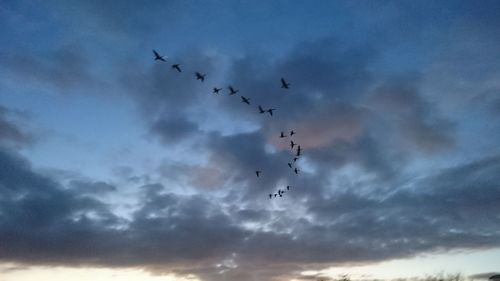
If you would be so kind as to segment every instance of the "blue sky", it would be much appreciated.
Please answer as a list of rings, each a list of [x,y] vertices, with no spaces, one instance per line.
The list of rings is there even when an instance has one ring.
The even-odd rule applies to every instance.
[[[39,275],[39,269],[66,268],[65,277],[78,274],[77,268],[86,267],[106,275],[101,270],[114,270],[109,276],[137,270],[179,280],[194,278],[201,280],[301,280],[316,277],[326,279],[350,272],[358,279],[421,276],[443,270],[473,275],[499,271],[493,257],[500,257],[500,224],[497,207],[500,190],[500,105],[499,58],[500,4],[495,1],[176,1],[3,1],[0,5],[0,244],[0,269],[6,274],[23,274],[22,280]],[[302,146],[303,154],[295,164],[300,172],[297,176],[286,165],[294,159],[288,143],[291,139]],[[273,116],[258,113],[257,105],[277,109]],[[292,188],[277,199],[267,197],[288,185]],[[166,62],[153,60],[153,48],[166,57]],[[281,76],[291,83],[290,90],[281,89]],[[297,131],[294,137],[279,138],[280,132]],[[208,74],[204,82],[195,79],[196,71]],[[240,90],[237,95],[228,96],[229,84]],[[242,103],[239,96],[250,97],[250,106]],[[212,94],[212,87],[224,88],[219,95]],[[181,74],[170,67],[181,63]]]

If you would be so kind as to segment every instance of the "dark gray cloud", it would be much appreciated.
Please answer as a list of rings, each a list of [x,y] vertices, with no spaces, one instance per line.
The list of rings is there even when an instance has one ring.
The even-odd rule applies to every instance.
[[[110,184],[105,182],[100,181],[96,182],[90,182],[79,180],[73,180],[68,184],[77,192],[83,194],[93,194],[98,195],[104,193],[115,191],[117,190],[116,186]]]
[[[59,184],[51,179],[33,172],[26,161],[2,149],[0,155],[0,203],[0,237],[3,242],[0,248],[0,260],[17,260],[25,262],[44,263],[62,262],[70,257],[78,257],[84,260],[93,254],[105,255],[109,248],[117,245],[112,242],[112,236],[117,234],[111,229],[118,224],[119,219],[108,211],[107,207],[100,202],[70,190],[63,190]],[[107,240],[109,244],[103,243]]]
[[[412,145],[421,151],[433,153],[440,150],[448,150],[454,147],[454,142],[452,134],[453,130],[453,123],[436,115],[432,105],[424,100],[419,93],[417,77],[410,78],[395,78],[385,82],[381,85],[375,88],[374,92],[368,99],[368,106],[375,109],[383,122],[396,126],[394,133],[399,141],[404,140]],[[386,129],[385,134],[389,133]]]
[[[171,194],[162,184],[151,184],[142,187],[139,207],[130,220],[124,220],[110,212],[110,206],[75,189],[66,189],[59,183],[32,170],[27,162],[17,156],[2,150],[0,154],[0,207],[0,237],[3,242],[0,247],[0,258],[5,261],[45,264],[79,264],[117,266],[141,266],[157,272],[170,271],[186,274],[197,274],[204,280],[224,280],[237,277],[246,280],[294,276],[302,270],[335,264],[355,262],[371,262],[411,256],[424,252],[455,249],[472,249],[499,246],[498,231],[499,219],[497,215],[496,200],[500,195],[500,157],[489,158],[448,169],[413,182],[406,188],[384,196],[357,193],[353,190],[330,193],[326,193],[327,185],[308,195],[305,207],[314,220],[301,218],[287,212],[272,211],[255,203],[250,210],[238,205],[237,201],[224,202],[232,208],[230,212],[218,202],[199,195],[189,196]],[[268,229],[246,227],[244,223],[268,224]],[[80,183],[86,186],[104,185],[100,183]],[[324,189],[323,195],[314,195]]]
[[[34,53],[30,50],[12,50],[6,49],[0,53],[0,58],[3,62],[1,68],[20,83],[25,83],[29,82],[35,85],[52,88],[60,93],[67,94],[79,91],[84,84],[87,90],[91,89],[95,90],[98,85],[100,87],[104,85],[91,70],[92,63],[85,49],[76,44],[69,44],[60,46],[56,49],[47,51],[38,51]],[[100,91],[104,90],[101,87]]]
[[[473,279],[477,279],[486,280],[490,277],[494,275],[500,274],[497,272],[487,272],[485,273],[481,273],[470,275],[469,278]]]
[[[32,144],[35,139],[34,135],[20,128],[20,127],[15,121],[17,113],[1,105],[0,106],[0,145],[5,145],[9,146],[18,147],[27,145]]]
[[[198,126],[194,123],[189,121],[184,118],[177,117],[173,118],[161,119],[155,121],[151,128],[151,132],[158,135],[162,141],[166,144],[173,143],[181,141],[185,138],[189,137],[193,134],[198,131]]]

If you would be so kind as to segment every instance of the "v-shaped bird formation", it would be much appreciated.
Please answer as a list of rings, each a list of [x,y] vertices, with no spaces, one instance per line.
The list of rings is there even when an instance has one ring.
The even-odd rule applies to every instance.
[[[298,175],[300,171],[295,164],[301,155],[302,151],[300,144],[296,143],[292,138],[296,133],[293,129],[287,133],[282,131],[278,138],[285,139],[290,138],[290,146],[293,158],[287,164],[291,171],[291,173]],[[269,193],[269,199],[280,198],[292,188],[288,185],[282,189],[280,188],[274,193]],[[265,108],[259,104],[257,107],[260,114],[268,113],[272,118],[273,112],[277,110],[276,108]],[[163,63],[167,63],[167,59],[168,57],[160,55],[156,50],[153,50],[154,58],[155,61],[159,61]],[[195,79],[201,82],[205,82],[207,74],[196,71],[194,73]],[[280,79],[282,89],[289,90],[292,83],[287,82],[284,77]],[[228,95],[230,96],[238,94],[239,90],[231,85],[227,87],[229,91]],[[240,94],[241,102],[251,106],[251,99]],[[179,73],[182,73],[181,64],[177,63],[170,66]],[[212,93],[218,95],[223,89],[222,87],[213,86]],[[256,169],[255,174],[257,178],[265,177],[265,172]],[[297,148],[294,150],[295,145]]]

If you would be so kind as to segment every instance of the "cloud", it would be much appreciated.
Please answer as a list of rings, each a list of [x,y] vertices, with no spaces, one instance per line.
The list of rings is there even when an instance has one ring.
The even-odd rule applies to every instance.
[[[91,69],[92,64],[85,49],[75,44],[61,45],[56,49],[48,51],[33,53],[27,50],[5,51],[0,53],[0,57],[4,62],[2,71],[8,72],[10,76],[23,83],[29,82],[31,84],[54,89],[59,93],[68,94],[78,92],[84,84],[86,90],[102,87],[105,84],[97,78]]]
[[[432,110],[432,105],[425,101],[418,92],[418,85],[414,78],[396,78],[387,81],[375,88],[374,92],[368,99],[368,106],[372,108],[378,113],[381,118],[389,124],[389,128],[395,128],[394,133],[401,137],[418,149],[422,151],[432,153],[442,150],[448,150],[454,146],[453,135],[453,123],[445,119],[436,116],[436,112]]]
[[[0,106],[0,145],[19,147],[32,144],[35,140],[33,134],[30,133],[20,128],[16,121],[17,118],[12,118],[12,116],[16,117],[16,112],[9,109],[1,105]]]
[[[120,266],[140,266],[156,272],[172,271],[181,274],[196,274],[204,280],[237,277],[244,279],[295,276],[302,270],[346,263],[373,262],[412,256],[420,253],[440,250],[471,249],[500,246],[496,200],[499,195],[500,157],[494,157],[443,170],[435,174],[404,184],[409,187],[384,195],[358,193],[353,190],[326,193],[328,185],[316,186],[303,201],[293,200],[296,209],[305,208],[307,217],[297,216],[293,210],[284,211],[272,210],[257,201],[226,201],[212,200],[201,195],[184,195],[169,193],[166,187],[160,184],[143,185],[138,207],[129,220],[121,218],[110,212],[110,206],[73,188],[67,189],[59,183],[34,171],[26,161],[15,155],[2,150],[0,154],[0,165],[9,168],[0,170],[0,237],[4,242],[0,247],[0,258],[4,261],[38,264]],[[79,186],[95,186],[95,183],[79,183]],[[112,188],[106,188],[107,192],[115,192]]]
[[[198,131],[198,127],[196,123],[191,122],[181,117],[177,116],[173,118],[164,119],[160,119],[155,121],[151,128],[151,132],[159,136],[162,142],[166,144],[175,143],[180,141],[191,136]]]
[[[474,279],[481,279],[486,280],[490,277],[494,275],[499,274],[498,272],[488,272],[484,273],[481,273],[475,274],[468,276],[469,278]]]

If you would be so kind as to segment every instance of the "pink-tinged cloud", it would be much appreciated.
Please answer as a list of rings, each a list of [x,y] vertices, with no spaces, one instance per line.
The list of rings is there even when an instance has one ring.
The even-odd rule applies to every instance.
[[[329,109],[317,114],[308,116],[305,120],[300,121],[296,123],[291,122],[287,126],[287,131],[283,130],[287,138],[280,138],[281,128],[271,128],[268,137],[268,143],[272,144],[276,149],[283,150],[290,149],[290,139],[300,145],[302,149],[328,147],[339,141],[344,142],[352,142],[361,136],[366,128],[364,122],[365,116],[364,111],[350,106],[334,105]],[[293,130],[297,133],[290,138],[290,130]]]
[[[227,173],[220,169],[215,167],[198,166],[192,168],[191,172],[191,176],[190,183],[194,186],[204,188],[217,188],[223,186],[225,182],[227,177]]]

